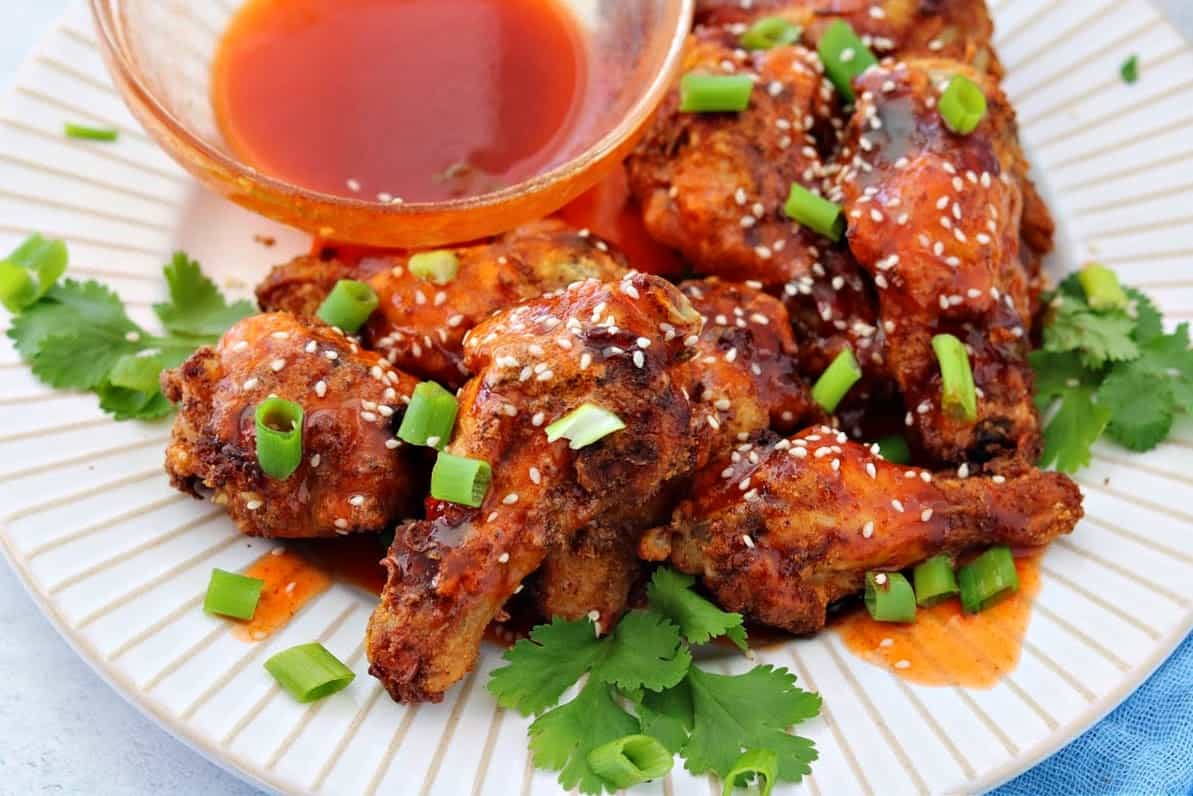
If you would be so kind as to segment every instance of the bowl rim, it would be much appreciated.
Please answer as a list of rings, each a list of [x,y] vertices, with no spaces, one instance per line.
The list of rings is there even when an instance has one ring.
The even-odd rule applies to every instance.
[[[434,212],[456,214],[499,206],[518,198],[540,194],[552,186],[601,162],[646,123],[669,89],[693,21],[695,0],[675,0],[679,7],[674,30],[659,69],[621,120],[595,142],[576,156],[542,173],[497,191],[442,201],[420,202],[373,201],[314,190],[262,172],[246,162],[225,154],[195,133],[162,103],[141,77],[141,72],[122,44],[123,37],[115,16],[120,0],[88,0],[103,50],[117,83],[133,93],[133,99],[167,129],[184,147],[234,178],[245,177],[270,190],[299,200],[304,199],[348,209],[378,212],[396,217]]]

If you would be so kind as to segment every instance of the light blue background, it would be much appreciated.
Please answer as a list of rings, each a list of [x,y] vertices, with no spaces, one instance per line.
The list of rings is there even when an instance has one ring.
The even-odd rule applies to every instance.
[[[223,796],[246,796],[259,793],[186,748],[131,707],[78,658],[37,610],[8,566],[0,566],[0,794],[93,794],[107,796],[202,793]],[[70,0],[0,0],[0,86],[9,83],[27,52]],[[1156,0],[1168,10],[1186,35],[1193,36],[1193,4],[1188,0]]]

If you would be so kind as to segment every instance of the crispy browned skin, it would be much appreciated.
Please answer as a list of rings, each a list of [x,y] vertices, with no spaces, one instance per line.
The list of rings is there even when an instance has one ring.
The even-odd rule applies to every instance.
[[[457,388],[468,378],[463,361],[463,339],[468,331],[495,311],[587,278],[614,279],[626,272],[624,258],[604,241],[552,219],[528,224],[489,242],[452,248],[460,263],[457,277],[441,286],[414,276],[408,268],[409,252],[364,258],[356,265],[305,257],[275,268],[256,292],[264,309],[284,309],[303,314],[312,314],[339,278],[366,280],[378,294],[381,306],[361,332],[362,342],[407,372]]]
[[[490,462],[494,480],[478,510],[443,504],[432,505],[431,520],[400,525],[385,563],[390,575],[368,629],[367,643],[372,672],[398,701],[436,701],[473,666],[484,628],[551,550],[570,544],[572,535],[606,513],[649,503],[665,483],[690,469],[693,455],[687,433],[692,407],[670,375],[674,364],[692,353],[685,341],[699,333],[700,317],[676,288],[656,277],[635,274],[609,284],[588,280],[553,295],[500,312],[473,330],[465,346],[466,366],[476,375],[464,388],[450,453]],[[588,401],[617,413],[627,427],[575,452],[564,439],[549,444],[544,427]]]
[[[250,317],[230,328],[216,348],[202,347],[178,368],[162,374],[164,395],[179,406],[166,456],[166,467],[174,487],[224,506],[243,533],[257,536],[299,538],[385,530],[402,514],[422,485],[405,452],[397,448],[394,431],[416,381],[331,328],[283,312]],[[275,395],[303,405],[304,463],[285,481],[266,477],[257,464],[254,408],[268,396]]]
[[[697,0],[696,20],[703,25],[730,27],[730,32],[736,34],[742,26],[762,17],[781,15],[804,29],[804,41],[815,47],[829,23],[840,18],[848,22],[879,57],[893,55],[897,57],[936,56],[968,62],[976,69],[1000,77],[1003,71],[992,45],[993,26],[985,0],[752,0],[748,4],[738,0]]]
[[[887,367],[904,394],[908,423],[926,454],[939,463],[984,462],[1004,456],[1019,456],[1034,463],[1040,448],[1039,420],[1032,399],[1032,374],[1027,362],[1034,292],[1019,249],[1024,195],[1015,175],[1023,163],[1011,107],[997,86],[955,61],[917,60],[872,69],[858,79],[859,103],[846,131],[834,196],[845,205],[850,250],[877,285]],[[939,366],[931,346],[933,335],[951,332],[968,345],[979,396],[977,421],[972,422],[941,408]],[[940,84],[961,73],[981,84],[990,102],[987,117],[971,135],[959,136],[946,129],[936,105]]]
[[[653,238],[681,252],[698,272],[737,281],[756,280],[775,287],[807,273],[817,257],[816,247],[828,242],[792,222],[782,211],[793,181],[813,187],[824,174],[815,131],[830,130],[835,92],[820,73],[819,59],[801,47],[782,47],[750,54],[712,39],[690,36],[682,70],[727,75],[726,65],[736,73],[755,73],[759,76],[748,109],[740,113],[681,113],[678,84],[667,94],[646,136],[626,162],[630,188],[641,204],[645,225]]]
[[[861,590],[867,570],[901,570],[940,552],[952,555],[991,545],[1038,546],[1071,531],[1082,515],[1080,491],[1068,477],[1023,466],[1002,476],[959,478],[886,462],[865,447],[826,427],[818,427],[786,440],[773,439],[708,467],[698,478],[691,498],[677,508],[671,526],[649,533],[641,543],[645,558],[670,561],[683,571],[700,575],[720,606],[795,633],[813,632],[824,626],[828,605]]]

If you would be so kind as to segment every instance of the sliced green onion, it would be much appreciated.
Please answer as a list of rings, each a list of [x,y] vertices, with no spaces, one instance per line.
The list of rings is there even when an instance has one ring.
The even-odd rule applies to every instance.
[[[1122,288],[1118,278],[1114,271],[1100,264],[1092,263],[1085,266],[1078,274],[1079,281],[1083,288],[1090,306],[1097,310],[1116,309],[1126,309],[1129,304],[1129,298]]]
[[[434,382],[422,382],[416,386],[396,436],[406,442],[415,445],[422,445],[440,449],[450,441],[451,436],[458,410],[458,402],[454,394]]]
[[[878,63],[877,58],[858,36],[850,25],[843,20],[837,19],[825,31],[819,43],[818,52],[823,63],[826,75],[846,100],[851,103],[856,97],[852,84],[853,79]]]
[[[908,444],[902,435],[890,435],[877,441],[880,455],[887,461],[897,464],[905,464],[911,460],[911,453]]]
[[[299,404],[272,396],[257,406],[255,415],[257,459],[262,471],[268,476],[281,480],[288,478],[300,466],[303,456],[303,409]]]
[[[356,676],[353,672],[318,642],[295,646],[276,654],[265,662],[264,666],[280,685],[297,700],[304,703],[315,701],[346,688]]]
[[[681,100],[680,112],[740,112],[748,107],[753,85],[752,79],[746,75],[712,75],[692,72],[685,75],[681,80],[680,91]]]
[[[737,760],[724,780],[723,796],[731,796],[735,787],[746,787],[755,776],[762,779],[758,796],[768,796],[772,793],[778,774],[778,756],[772,749],[750,749],[743,753]]]
[[[448,284],[456,278],[459,268],[459,259],[455,253],[449,250],[437,250],[433,251],[422,252],[411,255],[408,261],[408,267],[412,274],[421,279],[440,285]]]
[[[99,128],[68,122],[64,124],[64,132],[66,136],[70,138],[109,142],[116,141],[118,137],[118,130],[107,128]]]
[[[432,471],[430,493],[436,499],[478,508],[482,503],[491,483],[492,476],[489,464],[485,461],[458,456],[440,451]]]
[[[253,618],[265,580],[249,577],[217,568],[212,570],[204,602],[204,609],[207,613],[245,620]]]
[[[830,365],[819,377],[812,390],[812,398],[827,412],[833,412],[850,389],[863,375],[851,349],[846,349],[839,353]]]
[[[740,37],[740,46],[748,50],[767,50],[774,47],[792,44],[798,41],[802,33],[802,28],[779,16],[773,16],[760,19],[750,26]]]
[[[940,113],[947,126],[954,132],[963,135],[968,135],[976,129],[986,115],[987,109],[987,100],[980,87],[964,76],[956,75],[951,80],[938,103]]]
[[[973,422],[977,417],[977,400],[975,386],[967,350],[962,342],[952,334],[941,334],[933,337],[932,344],[940,366],[942,385],[942,406],[966,421]]]
[[[1137,55],[1133,54],[1125,61],[1120,68],[1120,73],[1124,82],[1129,85],[1136,83],[1139,78],[1139,59]]]
[[[842,207],[808,190],[798,183],[792,183],[784,208],[786,215],[806,227],[834,241],[839,241],[846,230],[846,223]]]
[[[937,555],[922,562],[915,567],[913,574],[914,589],[918,606],[929,607],[960,593],[951,559],[945,555]]]
[[[323,321],[348,333],[356,332],[368,319],[379,304],[378,296],[368,284],[354,280],[339,280],[319,308],[316,314]]]
[[[957,573],[962,605],[966,613],[977,613],[990,607],[1019,589],[1019,582],[1014,560],[1009,548],[1005,546],[991,548],[968,564],[961,567]]]
[[[570,441],[569,447],[573,450],[578,450],[592,444],[610,434],[625,428],[625,424],[616,414],[590,403],[586,403],[545,427],[548,441],[552,443],[563,437]]]
[[[674,761],[672,752],[668,751],[657,739],[647,735],[636,734],[622,737],[604,744],[592,750],[588,756],[588,764],[600,778],[618,790],[625,789],[663,776],[671,770]]]
[[[10,261],[1,261],[0,266],[0,301],[7,310],[13,313],[17,313],[37,300],[38,294],[38,287],[27,269]]]
[[[868,572],[865,576],[865,587],[864,602],[871,617],[877,621],[890,622],[913,622],[916,617],[916,597],[911,585],[900,572]]]

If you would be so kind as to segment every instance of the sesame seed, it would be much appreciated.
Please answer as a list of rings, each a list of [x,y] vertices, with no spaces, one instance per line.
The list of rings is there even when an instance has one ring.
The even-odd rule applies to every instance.
[[[545,419],[544,413],[540,411],[534,414],[531,419],[532,425],[536,427],[540,427],[543,423]]]
[[[244,382],[242,386],[244,390],[248,391],[254,389],[258,385],[259,381],[256,377],[251,377]]]
[[[876,468],[873,462],[867,462],[865,468],[867,473],[871,479],[876,479]]]
[[[359,507],[364,505],[365,499],[364,495],[354,495],[348,500],[349,504],[355,507]]]
[[[969,468],[968,463],[962,463],[958,469],[957,473],[958,477],[963,479],[968,477],[969,473]]]
[[[503,552],[498,558],[498,562],[502,564],[508,563],[510,556],[508,552]]]
[[[360,417],[367,422],[376,422],[378,418],[376,414],[372,412],[368,411],[360,411]]]
[[[541,483],[541,473],[537,467],[531,466],[529,469],[529,476],[531,481],[536,485]]]
[[[865,523],[862,530],[862,534],[864,538],[870,538],[873,536],[875,524],[874,521],[870,520]]]
[[[426,445],[433,448],[437,448],[441,441],[441,437],[437,435],[433,435],[426,438]]]
[[[932,508],[927,508],[922,511],[920,517],[922,522],[928,522],[932,517],[934,512]]]
[[[286,364],[286,360],[282,358],[277,358],[272,361],[270,365],[271,369],[275,372],[280,372],[284,368]]]
[[[317,453],[311,456],[309,460],[310,466],[313,468],[318,468],[321,462],[321,455]]]
[[[875,575],[874,580],[876,584],[881,585],[886,584],[888,579],[886,573],[879,573]]]
[[[911,665],[910,661],[903,659],[895,663],[895,667],[898,669],[908,669]]]
[[[639,368],[644,368],[645,358],[643,353],[641,350],[637,350],[633,352],[632,359],[635,366]]]
[[[392,439],[386,439],[385,446],[388,449],[393,450],[398,448],[400,444],[399,440],[390,438]]]
[[[327,350],[323,352],[326,359],[335,361],[334,360],[338,359],[338,353],[333,350]]]
[[[337,518],[334,522],[334,526],[338,529],[345,529],[349,527],[349,524],[347,520],[343,518]]]
[[[321,380],[314,385],[314,389],[317,396],[321,398],[325,396],[327,392],[327,385],[325,381]]]
[[[901,501],[897,499],[892,499],[891,504],[894,509],[898,512],[902,513],[904,511],[904,507]]]
[[[1006,482],[1006,478],[1001,475],[994,475],[991,480],[995,484],[1003,484]]]
[[[263,505],[263,501],[256,499],[246,501],[245,508],[250,511],[254,511],[258,509]]]
[[[742,536],[742,540],[747,548],[754,549],[755,545],[754,541],[751,536],[747,534]]]

